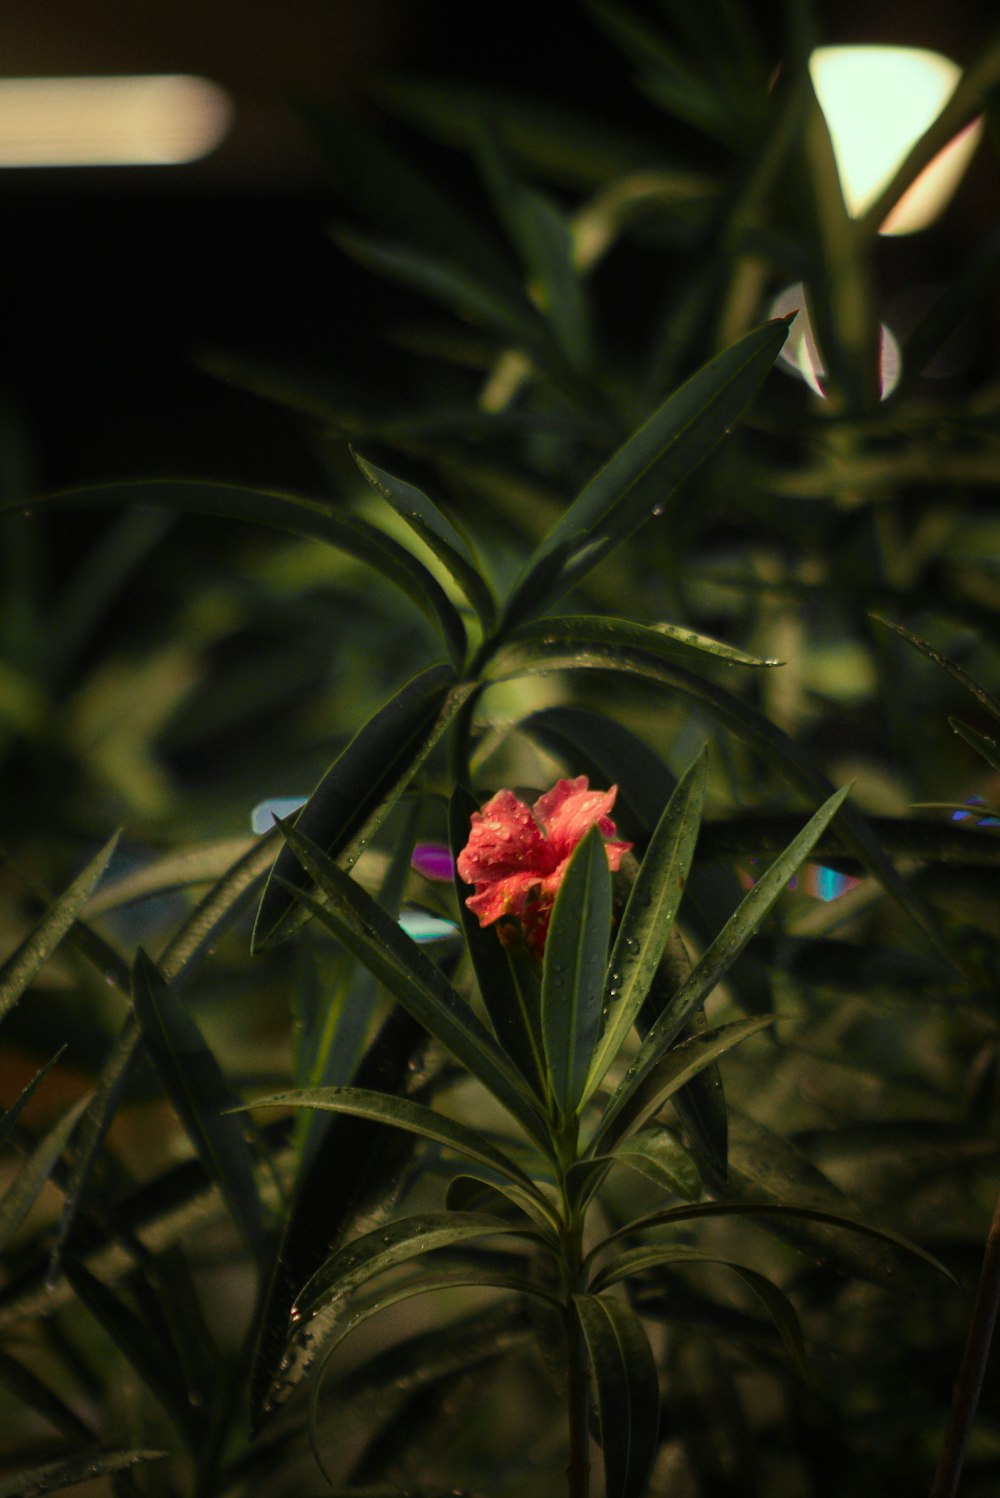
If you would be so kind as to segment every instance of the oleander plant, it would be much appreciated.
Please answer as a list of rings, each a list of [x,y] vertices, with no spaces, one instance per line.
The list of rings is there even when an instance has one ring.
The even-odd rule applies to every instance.
[[[4,786],[0,918],[0,1496],[70,1490],[119,1498],[551,1498],[813,1498],[910,1493],[986,1498],[1000,1481],[1000,1400],[991,1337],[1000,1291],[1000,460],[996,225],[962,242],[943,217],[948,273],[904,329],[882,324],[901,260],[879,228],[944,144],[982,117],[979,168],[996,193],[1000,32],[984,36],[949,99],[864,210],[848,209],[811,59],[825,39],[821,10],[789,3],[779,35],[763,34],[749,3],[581,6],[619,91],[630,80],[643,103],[622,126],[596,96],[586,116],[512,89],[394,78],[361,118],[308,102],[302,120],[331,172],[331,276],[346,256],[394,286],[380,338],[385,379],[333,367],[316,379],[218,351],[204,358],[216,374],[299,413],[330,482],[310,495],[162,474],[57,493],[4,495],[9,584],[0,615],[0,751]],[[87,539],[43,597],[26,563],[71,523]]]

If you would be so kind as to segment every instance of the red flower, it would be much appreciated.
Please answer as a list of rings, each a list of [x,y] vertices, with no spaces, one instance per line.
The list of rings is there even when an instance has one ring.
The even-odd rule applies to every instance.
[[[543,949],[555,897],[571,855],[592,826],[597,825],[604,839],[610,868],[614,872],[633,844],[616,840],[616,826],[607,814],[615,802],[617,785],[605,792],[590,790],[586,775],[571,780],[561,779],[530,808],[508,789],[498,791],[479,812],[472,813],[469,841],[457,859],[457,870],[464,882],[475,885],[475,893],[465,902],[484,928],[505,916],[519,917],[528,944],[540,953]]]

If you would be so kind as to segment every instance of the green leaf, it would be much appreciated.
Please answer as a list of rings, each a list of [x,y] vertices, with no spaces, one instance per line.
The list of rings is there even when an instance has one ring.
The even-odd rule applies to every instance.
[[[7,1353],[0,1350],[0,1386],[20,1402],[39,1415],[68,1439],[87,1442],[97,1440],[94,1430],[87,1424],[33,1372]]]
[[[727,1201],[694,1202],[685,1206],[668,1208],[642,1216],[609,1234],[591,1252],[595,1256],[625,1236],[651,1229],[704,1218],[739,1217],[780,1218],[809,1222],[826,1227],[842,1228],[902,1250],[921,1260],[954,1283],[955,1279],[951,1272],[937,1259],[911,1240],[890,1230],[876,1226],[841,1212],[793,1202],[772,1199],[763,1201]],[[628,1143],[616,1152],[617,1159],[634,1150],[637,1140]]]
[[[0,967],[0,1018],[13,1007],[44,963],[53,953],[69,930],[104,873],[117,845],[119,836],[117,832],[102,848],[81,873],[52,904],[38,923]]]
[[[467,1243],[486,1236],[529,1232],[533,1230],[514,1227],[503,1219],[478,1212],[445,1211],[424,1213],[400,1219],[352,1240],[334,1253],[309,1280],[296,1299],[292,1312],[292,1321],[304,1321],[345,1301],[363,1285],[383,1272],[434,1250]]]
[[[841,807],[851,787],[845,787],[831,796],[752,888],[698,962],[690,977],[654,1022],[641,1045],[634,1064],[605,1109],[594,1140],[602,1139],[619,1113],[644,1086],[654,1068],[694,1014],[709,996],[765,919],[791,877]],[[649,1116],[645,1103],[639,1113]]]
[[[648,625],[617,617],[565,615],[525,624],[513,631],[489,661],[484,675],[490,680],[503,680],[518,674],[541,653],[573,650],[582,658],[593,648],[640,652],[655,659],[703,669],[706,656],[726,663],[758,668],[780,666],[780,661],[755,657],[706,635],[666,623]]]
[[[295,828],[328,855],[350,867],[431,751],[472,687],[455,685],[454,674],[444,665],[420,671],[370,717],[325,773],[294,821]],[[263,896],[254,927],[252,947],[255,952],[278,942],[300,926],[306,916],[281,881],[292,884],[296,890],[307,887],[296,855],[286,847],[280,851]]]
[[[642,1498],[657,1450],[660,1406],[656,1363],[643,1325],[626,1301],[593,1295],[575,1295],[574,1304],[583,1333],[593,1377],[604,1460],[606,1498]]]
[[[420,489],[396,476],[389,474],[352,449],[354,459],[366,479],[406,522],[443,564],[475,610],[485,631],[491,628],[495,619],[496,605],[489,587],[464,539],[434,502]]]
[[[162,1459],[170,1453],[154,1450],[131,1450],[111,1452],[95,1450],[91,1455],[76,1455],[9,1475],[0,1480],[0,1498],[34,1498],[53,1491],[90,1482],[104,1474],[118,1472],[145,1462]]]
[[[290,1309],[297,1293],[335,1245],[352,1232],[383,1218],[395,1202],[416,1141],[414,1136],[384,1128],[366,1117],[305,1112],[303,1116],[321,1124],[314,1149],[303,1157],[289,1212],[259,1319],[250,1390],[251,1418],[255,1425],[302,1382],[315,1358],[314,1344],[303,1345],[290,1363],[282,1367]],[[392,1006],[351,1077],[354,1086],[390,1094],[405,1094],[408,1088],[421,1080],[419,1057],[426,1044],[426,1033],[397,1004]],[[339,1081],[326,1079],[322,1085],[339,1085]]]
[[[997,739],[980,733],[969,725],[953,717],[949,717],[948,722],[955,732],[961,737],[996,771],[1000,772],[1000,743]]]
[[[329,902],[323,905],[305,893],[299,897],[328,929],[381,980],[398,1002],[490,1091],[544,1149],[548,1135],[527,1086],[499,1046],[440,970],[366,892],[295,828],[282,827],[284,837]]]
[[[774,1022],[774,1015],[734,1022],[698,1033],[666,1050],[649,1061],[643,1061],[644,1043],[635,1062],[611,1097],[602,1114],[586,1153],[595,1157],[615,1151],[618,1145],[650,1119],[671,1096],[713,1062],[743,1041]]]
[[[325,1353],[320,1375],[334,1352],[347,1336],[380,1312],[415,1297],[434,1292],[470,1288],[508,1291],[542,1301],[562,1310],[562,1303],[558,1296],[525,1278],[495,1274],[488,1272],[474,1273],[460,1270],[432,1275],[428,1274],[378,1295],[368,1302],[353,1310],[349,1321],[339,1327]],[[330,1481],[316,1441],[316,1414],[321,1388],[321,1376],[314,1378],[309,1407],[309,1430],[313,1453],[324,1476]]]
[[[237,1100],[199,1029],[155,965],[140,946],[137,952],[133,972],[133,996],[135,1011],[148,1050],[162,1084],[209,1175],[218,1186],[255,1260],[260,1263],[264,1246],[264,1230],[250,1153],[238,1121],[227,1113]]]
[[[559,363],[546,325],[526,296],[519,296],[451,258],[430,254],[377,236],[342,230],[334,232],[333,239],[343,251],[363,266],[412,289],[493,333],[505,342],[523,348],[546,364]]]
[[[690,1153],[668,1129],[660,1127],[643,1129],[620,1144],[612,1157],[615,1162],[630,1166],[661,1188],[690,1202],[696,1202],[701,1193],[701,1179],[696,1165]]]
[[[540,1194],[531,1193],[513,1183],[503,1181],[490,1174],[468,1170],[452,1179],[447,1186],[446,1201],[449,1210],[474,1210],[491,1212],[495,1215],[512,1207],[528,1216],[547,1237],[558,1236],[561,1226],[560,1216],[550,1202]]]
[[[0,1144],[4,1141],[19,1118],[24,1108],[33,1096],[38,1087],[52,1068],[59,1061],[66,1049],[64,1044],[50,1060],[41,1068],[24,1088],[15,1101],[0,1116]]]
[[[376,570],[409,597],[440,632],[456,665],[463,662],[467,643],[461,618],[432,574],[401,545],[364,520],[351,515],[332,512],[327,506],[302,496],[246,486],[185,479],[152,479],[89,486],[51,493],[32,501],[32,511],[50,508],[137,505],[164,506],[195,514],[218,516],[259,524],[298,536],[320,540]]]
[[[463,883],[457,872],[457,857],[468,842],[472,814],[479,805],[465,787],[458,784],[453,792],[449,816],[449,836],[456,867],[455,880],[465,938],[475,971],[481,996],[497,1040],[539,1099],[545,1098],[544,1066],[540,1020],[540,987],[530,959],[521,960],[502,945],[495,928],[481,928],[477,917],[466,906],[466,896],[471,887]]]
[[[529,276],[529,288],[571,365],[580,373],[588,372],[592,363],[590,313],[581,276],[574,261],[574,246],[568,219],[548,197],[518,181],[502,136],[484,116],[477,118],[479,163],[496,208]]]
[[[703,751],[687,771],[664,810],[641,865],[626,906],[612,953],[604,1001],[607,1015],[604,1031],[593,1058],[584,1096],[588,1098],[596,1090],[631,1029],[648,992],[671,931],[691,865],[701,817],[707,781],[707,758]]]
[[[558,890],[545,943],[541,996],[541,1021],[548,1083],[562,1117],[573,1117],[582,1101],[593,1052],[599,1033],[611,916],[611,880],[606,849],[600,829],[593,826],[571,856]]]
[[[82,1264],[67,1257],[63,1266],[66,1278],[78,1298],[94,1317],[138,1376],[171,1417],[187,1441],[194,1447],[203,1433],[203,1413],[189,1399],[189,1390],[173,1352],[151,1324],[117,1296]]]
[[[85,1096],[71,1106],[42,1138],[32,1151],[0,1199],[0,1252],[6,1249],[49,1179],[89,1099]]]
[[[633,533],[714,448],[757,391],[787,337],[788,325],[779,319],[759,327],[704,366],[664,402],[591,479],[537,549],[503,609],[501,629],[504,634],[527,617],[549,607],[581,580],[613,547]]]
[[[877,614],[871,614],[872,618],[898,634],[945,671],[971,694],[982,709],[996,719],[1000,721],[1000,701],[993,696],[958,665],[940,652],[926,640],[904,627]]]
[[[256,837],[222,839],[167,853],[107,883],[89,898],[85,907],[87,919],[177,890],[200,884],[213,884],[228,871],[236,860],[249,852],[259,844]]]
[[[721,1264],[735,1272],[760,1299],[773,1319],[791,1358],[804,1381],[809,1382],[809,1374],[798,1316],[790,1300],[780,1289],[758,1272],[738,1262],[684,1244],[651,1244],[617,1253],[614,1262],[596,1275],[591,1287],[595,1294],[614,1284],[665,1265],[682,1264]]]
[[[250,1107],[306,1107],[363,1117],[417,1134],[488,1166],[536,1196],[541,1196],[529,1177],[503,1152],[477,1131],[410,1099],[354,1087],[333,1087],[312,1089],[294,1089],[256,1099],[252,1105],[244,1105],[240,1112]]]

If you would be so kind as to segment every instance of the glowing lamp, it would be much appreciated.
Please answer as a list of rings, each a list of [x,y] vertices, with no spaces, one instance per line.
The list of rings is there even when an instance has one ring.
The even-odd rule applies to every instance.
[[[845,203],[852,218],[861,216],[891,180],[916,141],[928,130],[949,100],[962,73],[956,63],[938,53],[918,48],[882,46],[839,46],[816,49],[809,59],[810,76],[830,133]],[[982,134],[982,118],[973,121],[940,152],[902,196],[881,227],[880,234],[905,234],[925,228],[941,214],[954,192]]]
[[[232,106],[226,91],[206,79],[184,75],[0,79],[0,167],[57,167],[182,164],[204,157],[221,143],[231,124]]]

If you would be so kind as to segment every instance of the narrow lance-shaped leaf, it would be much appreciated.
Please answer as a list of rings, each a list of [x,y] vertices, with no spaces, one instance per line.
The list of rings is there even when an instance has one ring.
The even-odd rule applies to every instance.
[[[637,1130],[660,1110],[663,1104],[730,1050],[774,1022],[774,1016],[767,1015],[701,1031],[681,1043],[669,1047],[639,1073],[637,1061],[616,1090],[600,1119],[588,1150],[595,1158],[615,1149],[619,1143]]]
[[[77,1101],[42,1138],[22,1165],[0,1200],[0,1252],[5,1250],[47,1182],[90,1098],[85,1097]]]
[[[572,1117],[580,1104],[599,1031],[611,914],[611,882],[607,854],[599,828],[593,826],[571,856],[558,890],[545,945],[541,995],[542,1030],[547,1076],[556,1105],[563,1117]]]
[[[949,724],[957,734],[967,742],[995,771],[1000,772],[1000,740],[980,733],[969,725],[953,717],[948,717]]]
[[[530,1178],[502,1151],[477,1131],[410,1099],[354,1087],[330,1087],[309,1089],[294,1089],[256,1099],[252,1107],[305,1107],[362,1117],[414,1133],[485,1164],[507,1178],[539,1195]],[[242,1105],[241,1112],[252,1105]]]
[[[6,1139],[26,1106],[45,1077],[60,1059],[66,1048],[65,1044],[56,1053],[35,1075],[25,1087],[14,1102],[0,1115],[0,1144]]]
[[[383,1272],[440,1248],[452,1247],[486,1237],[527,1231],[484,1213],[464,1211],[424,1213],[404,1218],[356,1238],[334,1253],[310,1279],[297,1298],[292,1313],[292,1320],[303,1320],[354,1294],[360,1287]]]
[[[877,614],[873,614],[872,618],[898,634],[947,673],[970,693],[981,707],[995,719],[1000,720],[1000,701],[995,698],[960,666],[938,650],[926,640],[904,627]]]
[[[809,1381],[803,1340],[797,1314],[790,1300],[782,1291],[763,1275],[747,1266],[688,1245],[674,1244],[651,1244],[617,1253],[613,1263],[595,1276],[592,1287],[596,1291],[657,1268],[673,1264],[720,1264],[732,1270],[760,1299],[771,1316],[794,1363],[803,1379]]]
[[[366,479],[406,522],[444,565],[477,613],[485,631],[493,625],[495,614],[495,603],[489,588],[465,540],[435,503],[421,489],[383,470],[356,451],[352,450],[355,461]]]
[[[252,1162],[239,1122],[225,1112],[238,1102],[200,1031],[160,972],[140,946],[136,955],[133,980],[134,1008],[149,1052],[164,1087],[209,1176],[218,1186],[253,1256],[259,1261],[263,1251],[264,1233]]]
[[[626,1301],[593,1295],[577,1295],[574,1300],[593,1375],[604,1461],[606,1498],[642,1498],[657,1449],[659,1421],[659,1394],[656,1364],[643,1325]]]
[[[541,543],[503,609],[501,629],[504,633],[530,615],[549,607],[581,580],[615,546],[636,530],[720,441],[761,385],[785,341],[789,326],[781,319],[763,325],[711,360],[671,395],[600,469]]]
[[[279,531],[320,540],[376,570],[406,594],[438,629],[456,665],[465,658],[466,640],[461,618],[432,574],[409,551],[370,523],[352,515],[337,513],[315,500],[299,495],[200,480],[154,479],[111,483],[51,493],[33,500],[31,509],[75,507],[94,508],[127,505],[165,506],[196,514],[219,516],[260,524]]]
[[[117,845],[119,835],[116,833],[81,873],[52,904],[38,923],[0,967],[0,1018],[16,1003],[33,978],[67,933],[104,873]]]
[[[747,894],[726,925],[702,956],[688,980],[653,1024],[640,1048],[633,1067],[613,1095],[602,1117],[595,1139],[605,1137],[619,1112],[645,1080],[651,1068],[660,1060],[694,1013],[717,985],[762,923],[794,873],[840,808],[851,788],[844,787],[827,800],[788,847]]]
[[[574,648],[581,653],[594,647],[640,651],[656,659],[702,669],[713,660],[753,668],[773,668],[783,664],[776,659],[756,657],[713,637],[665,622],[651,625],[613,616],[564,615],[528,622],[514,630],[490,659],[485,673],[489,679],[500,680],[517,673],[523,665],[532,663],[536,655],[547,646],[556,651]]]
[[[203,1432],[203,1412],[189,1400],[189,1389],[172,1351],[149,1323],[108,1288],[106,1284],[80,1263],[67,1259],[64,1266],[66,1277],[77,1297],[103,1328],[138,1376],[171,1416],[178,1428],[193,1445]]]
[[[498,673],[496,679],[563,669],[602,669],[643,679],[696,701],[718,721],[761,753],[787,781],[808,796],[829,795],[833,785],[795,741],[749,704],[679,665],[655,657],[647,651],[615,646],[611,642],[583,639],[572,642],[561,639],[550,645],[539,644],[519,666]],[[846,851],[855,852],[938,950],[955,968],[962,971],[962,955],[945,936],[934,914],[899,875],[874,835],[867,820],[848,803],[841,811],[839,827]]]
[[[650,842],[624,912],[610,960],[605,1000],[607,1011],[606,1026],[593,1059],[585,1095],[590,1096],[599,1085],[633,1025],[648,992],[674,922],[692,860],[699,827],[707,779],[707,758],[703,751],[685,774],[667,805]]]
[[[335,933],[347,949],[376,974],[407,1012],[477,1077],[544,1149],[547,1133],[526,1084],[477,1017],[427,955],[390,919],[363,889],[295,828],[283,827],[283,833],[294,852],[327,899],[325,906],[307,894],[299,896],[315,916]]]
[[[39,1498],[43,1494],[88,1483],[104,1474],[120,1472],[139,1464],[164,1458],[170,1454],[164,1451],[136,1449],[120,1451],[96,1451],[88,1455],[76,1455],[11,1474],[0,1479],[0,1498]]]
[[[454,675],[447,667],[437,666],[418,673],[372,715],[328,769],[295,819],[295,828],[329,856],[350,865],[398,799],[472,688],[455,685]],[[289,934],[306,916],[294,910],[295,898],[279,881],[283,880],[299,889],[305,887],[299,860],[288,848],[281,849],[265,890],[255,923],[252,944],[257,951]]]

